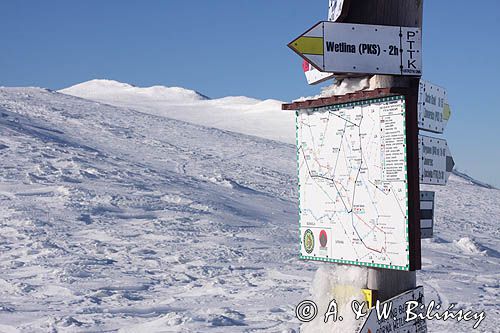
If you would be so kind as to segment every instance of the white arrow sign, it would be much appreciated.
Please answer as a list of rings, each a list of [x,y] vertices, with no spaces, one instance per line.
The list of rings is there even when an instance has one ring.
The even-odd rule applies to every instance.
[[[379,313],[383,314],[384,305],[388,311],[388,314],[387,318],[379,318],[377,311],[377,306],[371,310],[363,326],[359,332],[364,333],[390,332],[395,333],[427,333],[426,321],[417,319],[413,320],[407,320],[406,310],[411,306],[415,308],[409,308],[415,314],[423,312],[423,310],[419,306],[424,304],[424,298],[423,287],[420,286],[415,289],[405,292],[384,302],[379,303]],[[415,301],[415,305],[407,302]]]
[[[438,133],[443,133],[447,123],[451,115],[451,110],[448,101],[446,91],[445,89],[426,81],[421,80],[420,82],[418,104],[418,114],[419,128],[422,130]]]
[[[287,45],[293,50],[319,70],[325,72],[403,75],[418,76],[422,75],[421,64],[421,32],[419,28],[387,26],[354,24],[329,22],[321,22]]]
[[[446,185],[448,179],[454,166],[454,161],[452,157],[446,141],[443,139],[419,135],[418,139],[419,141],[419,154],[420,176],[420,183],[423,184],[442,185]]]

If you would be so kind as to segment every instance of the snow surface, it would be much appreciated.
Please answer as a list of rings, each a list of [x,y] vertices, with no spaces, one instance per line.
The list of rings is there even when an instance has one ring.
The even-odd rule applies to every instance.
[[[37,88],[0,88],[0,332],[184,332],[292,332],[300,329],[293,310],[300,301],[309,298],[314,277],[316,290],[334,289],[332,272],[351,268],[298,260],[298,237],[295,146],[288,144],[184,122],[160,116],[133,111],[134,105],[116,107]],[[423,241],[423,269],[417,274],[419,283],[424,285],[426,301],[433,299],[444,304],[458,303],[457,308],[486,311],[486,318],[476,332],[496,332],[500,324],[498,303],[500,255],[499,237],[500,191],[479,186],[453,174],[447,187],[424,186],[437,192],[436,205],[435,238]],[[202,98],[189,105],[165,107],[173,113],[176,109],[196,115],[195,120],[202,122],[223,110],[218,101],[231,112],[245,110],[243,104],[256,105],[250,99],[206,100]],[[429,332],[471,332],[473,322],[428,321]],[[261,113],[255,120],[257,126],[270,126]],[[285,132],[286,123],[280,123],[275,130]],[[145,105],[141,99],[135,106]]]
[[[149,114],[162,116],[206,126],[247,134],[294,144],[295,140],[295,120],[293,111],[282,111],[281,106],[283,102],[271,99],[263,101],[243,96],[234,96],[217,99],[209,99],[200,93],[182,88],[157,86],[145,88],[135,87],[128,84],[110,80],[91,80],[60,90],[61,93],[92,100],[120,107],[131,108]]]

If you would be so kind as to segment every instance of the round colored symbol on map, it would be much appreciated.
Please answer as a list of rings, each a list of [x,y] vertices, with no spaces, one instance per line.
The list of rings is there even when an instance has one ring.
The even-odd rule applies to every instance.
[[[322,230],[320,233],[319,237],[319,241],[322,248],[326,247],[327,243],[327,234],[325,230]]]
[[[309,254],[313,252],[314,248],[314,237],[313,232],[309,229],[307,229],[304,234],[303,242],[304,244],[305,251]]]

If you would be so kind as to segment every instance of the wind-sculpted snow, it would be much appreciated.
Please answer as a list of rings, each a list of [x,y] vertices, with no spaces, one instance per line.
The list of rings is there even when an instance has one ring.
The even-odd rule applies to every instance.
[[[446,310],[451,303],[456,303],[454,310],[465,310],[480,311],[485,310],[486,318],[476,331],[472,329],[473,321],[457,323],[451,319],[447,321],[432,321],[429,326],[431,332],[497,332],[500,324],[500,312],[498,299],[500,295],[500,191],[471,183],[470,180],[451,175],[447,186],[424,186],[425,190],[436,191],[436,214],[434,238],[422,241],[422,269],[417,276],[418,282],[424,286],[426,302],[434,300]]]
[[[84,332],[107,331],[132,332],[169,332],[178,331],[211,332],[291,331],[299,328],[293,309],[300,301],[308,298],[314,272],[322,264],[299,261],[295,146],[141,113],[35,88],[1,88],[0,94],[0,332]],[[498,295],[500,191],[477,186],[452,175],[449,186],[437,189],[436,238],[423,243],[424,268],[419,276],[426,289],[426,298],[446,302],[458,302],[460,307],[486,310],[487,317],[478,331],[493,332],[499,325],[497,303]],[[429,323],[432,331],[469,332],[472,324],[449,321]]]
[[[121,109],[38,89],[1,89],[0,94],[0,160],[0,323],[14,327],[24,332],[45,331],[75,331],[129,329],[138,324],[146,325],[137,332],[146,332],[148,327],[176,330],[219,331],[228,326],[230,331],[242,331],[251,328],[278,330],[298,325],[293,319],[293,307],[305,294],[314,266],[296,261],[296,204],[294,150],[292,146]]]

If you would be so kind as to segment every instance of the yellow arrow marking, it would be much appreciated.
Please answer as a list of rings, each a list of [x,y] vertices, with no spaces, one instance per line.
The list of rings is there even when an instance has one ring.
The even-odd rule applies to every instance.
[[[375,298],[375,292],[374,290],[366,289],[361,289],[364,296],[366,303],[367,301],[368,308],[372,308],[374,306]]]
[[[451,110],[450,105],[445,103],[444,105],[443,112],[443,118],[448,121],[451,116]]]
[[[305,37],[303,36],[298,38],[289,44],[290,47],[294,49],[298,52],[302,54],[319,55],[324,55],[324,41],[322,37]]]

